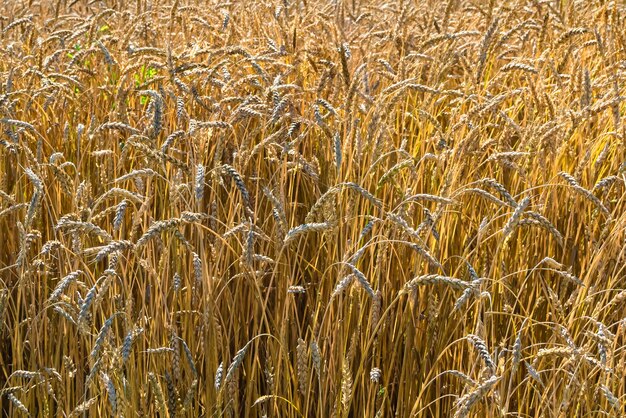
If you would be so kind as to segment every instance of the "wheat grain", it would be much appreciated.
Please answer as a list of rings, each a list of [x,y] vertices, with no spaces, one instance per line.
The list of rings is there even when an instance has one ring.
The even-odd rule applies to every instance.
[[[85,274],[80,270],[71,273],[61,279],[53,291],[48,299],[48,302],[52,303],[56,302],[67,289],[71,283],[75,282],[80,275]]]
[[[17,409],[18,410],[29,417],[31,416],[30,413],[24,404],[12,393],[7,393],[5,395]]]
[[[70,414],[70,416],[79,416],[84,413],[90,410],[91,407],[97,403],[98,397],[93,397],[83,402],[74,408]]]
[[[604,213],[606,217],[610,217],[610,212],[599,199],[590,192],[578,184],[578,183],[572,176],[565,172],[560,172],[559,175],[567,181],[571,186],[574,190],[581,194],[586,198],[591,201],[594,205]]]
[[[475,390],[462,397],[458,402],[458,408],[454,416],[456,418],[461,418],[468,417],[470,413],[472,406],[486,395],[496,384],[500,379],[500,377],[493,375],[483,382],[478,385]]]
[[[517,206],[514,212],[509,219],[505,225],[503,231],[503,235],[505,239],[512,233],[515,228],[519,223],[521,217],[525,209],[529,206],[530,202],[530,198],[526,196]]]
[[[449,286],[454,289],[459,290],[464,290],[470,288],[470,283],[464,281],[456,278],[438,275],[436,274],[430,274],[416,277],[405,284],[404,288],[404,292],[408,292],[420,286],[426,286],[430,285],[443,284]]]
[[[296,227],[289,230],[285,236],[283,241],[285,245],[293,241],[297,237],[308,232],[322,232],[331,230],[335,226],[329,222],[324,222],[322,223],[311,223],[300,225]]]
[[[307,346],[305,341],[300,338],[299,337],[298,342],[296,349],[296,358],[298,379],[300,392],[306,396],[308,389],[308,376],[309,374],[307,354]]]
[[[157,407],[163,415],[165,414],[166,408],[165,398],[161,387],[159,382],[154,373],[150,372],[148,374],[148,378],[150,382],[151,387],[155,394]]]
[[[501,70],[505,72],[510,71],[517,70],[526,72],[534,74],[538,73],[537,69],[529,65],[523,63],[515,62],[511,62],[502,67]]]
[[[475,349],[476,349],[488,368],[492,373],[495,373],[496,366],[492,359],[488,349],[485,342],[481,338],[476,335],[470,334],[466,338],[471,342]]]
[[[344,358],[342,367],[341,396],[341,402],[343,409],[344,414],[347,414],[349,410],[352,397],[352,379],[349,362]]]

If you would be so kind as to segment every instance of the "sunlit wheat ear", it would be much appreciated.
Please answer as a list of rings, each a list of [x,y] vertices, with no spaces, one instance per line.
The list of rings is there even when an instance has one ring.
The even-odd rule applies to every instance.
[[[115,216],[113,222],[113,230],[117,232],[120,228],[124,219],[125,214],[128,206],[128,201],[124,198],[117,206],[115,212]]]
[[[148,108],[152,108],[152,121],[153,136],[156,137],[160,134],[162,127],[162,123],[164,108],[164,104],[162,96],[157,91],[153,90],[144,90],[139,92],[140,95],[146,95],[151,97],[150,104]]]
[[[525,209],[527,208],[531,201],[529,197],[526,197],[518,204],[514,212],[509,219],[505,225],[503,230],[503,234],[505,241],[509,236],[514,230],[518,224],[521,217]]]
[[[132,134],[133,135],[140,135],[141,133],[139,130],[129,125],[122,122],[108,122],[101,125],[98,129],[98,131],[113,130]]]
[[[156,348],[148,348],[145,352],[145,353],[150,354],[168,354],[172,352],[172,348],[170,347],[158,347]]]
[[[350,263],[345,263],[345,265],[349,267],[352,271],[357,280],[360,285],[370,298],[375,299],[376,296],[372,287],[365,276],[357,267]]]
[[[304,234],[311,232],[321,232],[328,231],[334,228],[335,224],[328,222],[324,222],[322,223],[310,223],[301,225],[291,229],[288,232],[284,238],[283,243],[286,245],[293,241],[296,238]]]
[[[282,204],[280,201],[268,187],[263,187],[263,192],[272,204],[273,208],[272,214],[277,223],[277,233],[281,238],[286,232],[287,218]]]
[[[92,235],[98,237],[102,239],[106,242],[110,242],[112,238],[110,234],[101,228],[94,224],[90,222],[86,222],[78,221],[72,219],[73,215],[69,217],[64,217],[60,219],[55,227],[56,231],[62,231],[67,230],[79,234],[85,234]]]
[[[148,379],[153,392],[154,392],[156,405],[158,410],[165,415],[167,406],[166,407],[165,397],[161,386],[156,376],[153,372],[148,372]]]
[[[0,121],[2,123],[17,127],[19,127],[27,130],[30,131],[36,132],[36,130],[35,126],[30,123],[23,121],[14,119],[6,118],[1,118]]]
[[[492,202],[497,204],[499,206],[507,206],[508,204],[485,190],[478,188],[467,188],[458,192],[457,195],[466,194],[476,194]]]
[[[130,249],[134,247],[133,243],[127,240],[120,241],[112,241],[107,245],[103,248],[96,254],[95,261],[98,262],[104,259],[109,256],[109,254],[116,252],[123,251]]]
[[[501,68],[501,71],[505,72],[518,70],[519,71],[527,72],[529,73],[536,74],[539,72],[535,68],[529,65],[522,63],[516,62],[512,62],[505,65]]]
[[[550,232],[550,233],[556,240],[558,244],[562,247],[564,244],[564,240],[562,235],[552,223],[546,218],[542,215],[536,212],[532,211],[526,211],[525,215],[533,219],[523,219],[519,221],[520,225],[528,221],[530,224],[538,226]]]
[[[197,378],[198,376],[198,371],[196,367],[193,355],[186,341],[181,338],[180,341],[182,347],[185,354],[185,357],[194,377]]]
[[[96,297],[98,290],[98,281],[89,289],[82,302],[77,320],[80,329],[85,334],[89,332],[89,326],[87,323],[87,318],[89,314],[89,311]]]
[[[620,403],[619,399],[608,387],[604,385],[600,385],[599,387],[601,392],[607,400],[612,408],[617,411],[621,410],[620,409]]]
[[[451,205],[457,203],[452,199],[440,196],[427,194],[417,194],[408,197],[405,201],[420,201],[433,202],[438,203],[444,205]]]
[[[531,364],[525,361],[524,362],[525,366],[529,374],[533,380],[534,380],[543,387],[544,386],[538,372],[537,372]]]
[[[592,192],[603,191],[608,188],[612,186],[612,185],[621,181],[623,182],[623,180],[619,177],[615,175],[611,175],[613,176],[608,176],[599,180],[594,186]]]
[[[442,284],[450,287],[457,290],[464,290],[471,287],[471,283],[456,278],[438,275],[436,274],[432,274],[430,275],[425,275],[416,277],[405,284],[403,291],[404,293],[408,293],[412,290],[418,287],[431,285]]]
[[[174,142],[180,138],[183,138],[186,134],[184,130],[179,130],[169,134],[161,146],[161,152],[166,153]],[[183,119],[187,119],[183,104],[182,99],[178,99],[176,103],[176,114],[179,120],[185,118]]]
[[[474,347],[478,352],[480,357],[482,358],[486,365],[492,373],[495,373],[496,367],[487,348],[486,343],[479,337],[475,335],[471,334],[467,336],[468,340]]]
[[[50,295],[48,301],[52,303],[56,302],[61,296],[69,287],[70,285],[78,279],[78,277],[85,273],[80,270],[71,273],[61,279],[53,291]]]
[[[417,244],[411,243],[410,242],[409,247],[416,252],[421,256],[428,261],[429,265],[433,267],[438,269],[443,270],[443,267],[439,261],[433,256],[423,247]]]
[[[225,382],[230,382],[234,375],[236,371],[239,367],[243,361],[250,344],[249,342],[235,354],[232,361],[227,370],[225,378],[224,377]]]
[[[597,341],[597,346],[598,354],[600,358],[600,363],[605,366],[606,366],[609,353],[607,347],[611,345],[612,341],[611,341],[614,337],[602,323],[598,323],[598,329],[596,333],[592,334]]]
[[[40,374],[42,373],[32,371],[24,370],[15,370],[9,377],[9,378],[13,378],[29,380],[36,378],[42,375]]]
[[[371,327],[372,334],[374,334],[380,320],[382,311],[382,292],[378,289],[375,294],[375,297],[372,303],[370,329]]]
[[[182,284],[182,280],[180,274],[177,272],[175,272],[173,276],[172,287],[175,293],[179,292],[181,288]]]
[[[196,377],[190,384],[184,399],[183,404],[183,408],[188,409],[186,410],[192,409],[192,404],[194,400],[197,396],[196,394],[198,386],[199,381]]]
[[[120,313],[115,313],[106,320],[100,330],[98,334],[93,347],[90,354],[90,358],[94,361],[99,361],[101,352],[102,351],[106,336],[112,325],[113,321]]]
[[[551,270],[553,271],[561,277],[562,277],[578,285],[579,286],[585,286],[583,282],[579,278],[572,274],[566,271],[556,270]]]
[[[112,415],[115,416],[117,415],[118,399],[117,392],[114,383],[106,373],[102,372],[100,376],[105,387],[107,392],[108,398],[111,408]]]
[[[313,364],[314,369],[318,378],[320,380],[323,372],[323,363],[319,345],[315,339],[312,339],[310,346],[311,356]]]
[[[402,170],[406,168],[413,167],[415,162],[411,159],[407,159],[400,162],[393,166],[380,177],[377,187],[380,188],[386,183],[395,177]]]
[[[342,293],[345,289],[349,288],[356,278],[356,274],[349,274],[341,279],[337,284],[334,290],[331,295],[333,298],[337,296]]]
[[[461,380],[466,386],[473,387],[477,386],[478,384],[475,380],[468,376],[464,373],[457,370],[447,370],[445,373],[452,375]]]
[[[25,168],[25,173],[33,184],[35,190],[31,198],[28,208],[25,223],[25,227],[28,229],[32,221],[40,204],[40,201],[43,196],[44,189],[43,188],[43,183],[39,177],[29,168]]]
[[[499,19],[495,18],[487,29],[481,43],[479,55],[478,60],[478,65],[477,72],[475,77],[476,83],[480,83],[482,78],[490,45],[492,41],[499,24]]]
[[[625,289],[616,294],[610,301],[607,305],[605,309],[609,311],[613,309],[615,306],[619,306],[621,304],[626,301],[626,289]]]
[[[152,239],[162,232],[170,230],[178,227],[182,224],[182,220],[178,218],[175,218],[163,221],[158,221],[152,224],[146,233],[139,238],[134,247],[138,249],[146,244]]]
[[[348,182],[344,183],[340,183],[332,187],[323,194],[315,203],[310,210],[305,219],[305,223],[312,223],[320,211],[323,211],[324,206],[328,204],[330,200],[344,189],[353,190],[367,200],[377,208],[381,208],[382,204],[380,200],[374,196],[361,186],[353,182]]]
[[[252,208],[249,193],[241,176],[233,167],[225,163],[222,167],[223,172],[227,175],[232,178],[236,186],[240,193],[244,203],[245,209],[248,215],[252,215]]]
[[[609,211],[600,200],[589,191],[581,186],[576,180],[576,179],[569,174],[565,172],[559,172],[559,176],[566,180],[574,190],[593,203],[600,211],[604,213],[607,218],[610,218],[610,213]]]
[[[128,332],[124,339],[123,344],[121,348],[121,354],[124,365],[127,362],[130,356],[132,348],[132,345],[136,337],[143,332],[143,328],[132,329],[132,330]]]
[[[214,385],[215,389],[219,391],[221,387],[223,374],[223,362],[221,362],[217,369],[215,373],[214,381]]]
[[[343,413],[347,415],[350,408],[350,404],[352,399],[352,376],[349,363],[346,359],[343,360],[342,369],[341,392],[342,393],[341,400],[342,407]]]
[[[465,418],[469,416],[472,407],[492,390],[501,378],[497,376],[493,375],[482,383],[471,392],[461,398],[457,402],[457,409],[453,418]]]
[[[110,54],[110,52],[106,47],[101,41],[97,41],[97,45],[100,49],[105,59],[105,61],[107,65],[114,66],[118,66],[117,62],[114,57]]]
[[[499,192],[511,206],[516,207],[517,203],[506,188],[501,184],[494,179],[490,178],[485,178],[481,180],[483,184],[492,188],[493,188]]]
[[[151,177],[156,176],[163,177],[153,170],[148,168],[144,169],[137,169],[130,172],[114,180],[114,182],[120,182],[131,179],[134,179],[138,177]]]
[[[7,393],[5,396],[9,399],[14,406],[22,413],[29,417],[31,416],[30,412],[29,411],[25,405],[12,393]]]
[[[199,163],[196,168],[195,183],[194,187],[196,200],[199,202],[202,201],[204,194],[204,187],[205,167]]]
[[[466,265],[471,279],[469,286],[465,289],[460,297],[455,301],[454,308],[455,311],[461,310],[464,305],[473,297],[479,298],[481,294],[480,291],[480,287],[483,280],[478,275],[470,263],[466,261]]]
[[[4,34],[6,34],[12,30],[19,27],[30,26],[33,24],[32,20],[32,16],[28,16],[30,17],[19,18],[14,20],[4,28],[3,33]]]
[[[70,414],[70,417],[75,417],[79,416],[84,413],[89,411],[92,406],[96,404],[98,397],[93,397],[83,402],[74,408]]]

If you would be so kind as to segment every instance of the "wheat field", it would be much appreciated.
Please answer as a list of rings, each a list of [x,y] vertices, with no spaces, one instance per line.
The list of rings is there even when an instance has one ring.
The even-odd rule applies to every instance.
[[[311,0],[255,1],[5,0],[0,6],[0,404],[3,417],[618,417],[626,415],[626,5],[621,1],[474,0],[423,1]]]

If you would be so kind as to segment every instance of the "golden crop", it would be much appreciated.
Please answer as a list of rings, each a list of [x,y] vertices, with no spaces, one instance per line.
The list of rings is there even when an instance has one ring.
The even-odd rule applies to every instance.
[[[0,398],[2,416],[249,417],[615,417],[626,415],[626,7],[622,1],[449,1],[285,0],[281,1],[5,0],[0,6]]]

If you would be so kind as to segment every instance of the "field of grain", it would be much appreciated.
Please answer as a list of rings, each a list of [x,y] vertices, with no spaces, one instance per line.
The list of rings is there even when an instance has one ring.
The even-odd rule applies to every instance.
[[[270,1],[4,0],[0,10],[0,416],[65,417],[617,417],[626,415],[626,7],[623,1],[450,1],[282,0]]]

